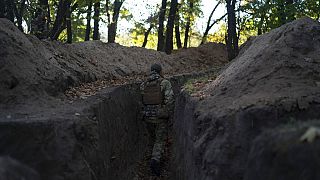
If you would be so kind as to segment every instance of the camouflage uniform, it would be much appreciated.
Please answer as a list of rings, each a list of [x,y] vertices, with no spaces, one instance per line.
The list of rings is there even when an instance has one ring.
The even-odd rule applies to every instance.
[[[147,124],[147,128],[151,138],[151,141],[154,142],[152,153],[152,158],[150,158],[159,162],[164,151],[164,147],[167,133],[169,114],[173,109],[174,101],[174,95],[172,90],[172,86],[170,82],[162,77],[156,72],[152,72],[150,76],[147,81],[141,84],[141,91],[143,96],[144,88],[147,83],[156,80],[160,80],[160,87],[163,98],[162,104],[158,105],[144,105],[144,119]]]

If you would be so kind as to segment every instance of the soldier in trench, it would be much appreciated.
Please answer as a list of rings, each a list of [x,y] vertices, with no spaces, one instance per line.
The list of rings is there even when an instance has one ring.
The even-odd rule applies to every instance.
[[[160,176],[160,161],[164,151],[168,128],[168,122],[170,114],[173,110],[174,100],[174,96],[172,88],[170,81],[164,78],[162,73],[162,69],[161,65],[157,64],[153,64],[151,67],[151,72],[147,80],[141,84],[141,88],[143,107],[143,118],[146,123],[149,134],[153,143],[152,155],[150,163],[150,168],[152,173],[157,176]]]

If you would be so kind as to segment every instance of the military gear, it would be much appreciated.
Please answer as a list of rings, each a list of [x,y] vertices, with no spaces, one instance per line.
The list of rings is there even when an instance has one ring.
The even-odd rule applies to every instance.
[[[160,85],[162,77],[157,79],[148,81],[149,82],[146,82],[144,89],[143,99],[143,103],[146,105],[158,105],[162,104],[163,100],[163,94],[161,91],[161,87]]]
[[[160,73],[162,70],[162,68],[160,64],[155,63],[155,65],[154,63],[151,67],[151,72],[154,71],[155,71],[155,72],[160,74]]]
[[[146,105],[148,106],[144,106],[144,116],[148,118],[153,117],[158,117],[159,115],[159,106],[161,105]]]

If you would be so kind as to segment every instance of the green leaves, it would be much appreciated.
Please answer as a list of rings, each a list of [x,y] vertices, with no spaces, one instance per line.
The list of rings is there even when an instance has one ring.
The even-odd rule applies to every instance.
[[[280,26],[285,23],[292,21],[296,19],[307,15],[315,19],[319,19],[320,13],[320,2],[317,0],[248,0],[244,2],[241,8],[241,12],[243,13],[242,17],[241,17],[245,26],[247,31],[255,30],[257,34],[264,33],[269,31]]]

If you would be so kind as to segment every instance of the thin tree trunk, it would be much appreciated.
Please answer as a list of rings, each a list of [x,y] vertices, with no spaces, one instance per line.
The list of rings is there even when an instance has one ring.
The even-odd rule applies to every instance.
[[[263,24],[264,24],[266,17],[266,12],[267,14],[266,10],[268,5],[269,7],[270,0],[266,0],[266,1],[262,8],[262,11],[259,24],[258,25],[258,35],[260,35],[264,32],[263,28]]]
[[[228,20],[227,39],[227,46],[228,58],[230,61],[235,58],[238,53],[238,41],[236,29],[236,23],[235,8],[236,0],[228,0],[226,1],[227,5]]]
[[[206,42],[208,34],[212,27],[217,23],[224,19],[227,15],[227,13],[225,14],[219,18],[212,22],[212,24],[208,27],[206,29],[202,38],[201,44],[204,44]]]
[[[13,0],[7,0],[7,13],[6,11],[7,15],[7,19],[8,19],[13,22],[14,22],[14,16],[15,18],[14,13],[15,15],[14,11],[14,8],[15,4]]]
[[[184,41],[184,48],[187,48],[189,36],[190,27],[191,23],[191,18],[193,10],[193,5],[194,5],[192,0],[189,0],[189,15],[186,26]]]
[[[210,24],[212,19],[212,17],[217,8],[221,3],[221,1],[218,1],[218,2],[214,8],[209,16],[207,23],[206,29],[202,38],[201,44],[204,44],[206,41],[207,36],[210,30],[215,23],[217,23],[217,22],[216,20],[213,24],[212,22],[212,25]]]
[[[108,42],[111,43],[115,43],[116,34],[117,30],[117,26],[118,20],[120,14],[120,10],[122,5],[124,1],[125,0],[115,0],[114,4],[114,8],[113,13],[112,22],[109,24],[108,29]]]
[[[22,31],[23,33],[22,20],[25,8],[25,1],[27,0],[22,0],[20,4],[20,9],[18,10],[17,6],[15,6],[15,10],[17,21],[18,29]]]
[[[162,0],[162,3],[161,8],[159,14],[159,22],[158,33],[158,37],[157,50],[160,51],[164,51],[165,38],[164,35],[164,23],[166,11],[167,0]]]
[[[109,10],[109,0],[106,0],[106,10],[107,18],[108,26],[111,22],[111,18]]]
[[[173,32],[175,16],[177,11],[177,0],[171,0],[171,4],[170,9],[168,20],[167,26],[166,37],[166,41],[165,52],[170,55],[173,49]]]
[[[144,41],[142,47],[146,47],[148,41],[148,37],[151,31],[154,26],[155,25],[151,24],[147,31],[146,31],[144,35],[146,35],[144,37]]]
[[[50,32],[50,38],[53,40],[57,40],[59,36],[62,31],[60,31],[62,26],[64,23],[65,16],[67,8],[66,4],[66,0],[60,0],[59,3],[58,7],[57,14],[55,21],[52,28]]]
[[[289,9],[286,10],[286,19],[287,21],[285,22],[290,22],[295,20],[295,13],[296,11],[290,8],[294,7],[293,6],[294,1],[292,0],[285,0],[285,5],[286,3],[285,7]]]
[[[68,1],[67,6],[66,18],[67,34],[67,43],[70,43],[71,45],[72,41],[72,32],[71,17],[71,6],[70,8],[71,3],[69,2]]]
[[[179,17],[180,4],[178,4],[177,9],[175,21],[175,31],[176,41],[177,47],[178,49],[182,48],[181,38],[180,35],[181,37],[180,30],[180,15]]]
[[[0,18],[4,18],[5,17],[5,13],[6,1],[4,0],[0,0],[0,5],[1,3],[0,10]]]
[[[278,18],[280,21],[280,25],[282,25],[286,23],[286,16],[284,3],[280,3],[280,4],[278,7],[279,14],[278,12],[279,16]]]
[[[63,21],[63,22],[57,31],[56,35],[57,34],[56,40],[57,40],[62,32],[66,27],[66,22],[65,17]]]
[[[92,5],[92,1],[90,1],[88,5],[87,14],[87,21],[86,28],[85,41],[89,41],[90,39],[91,27],[91,23],[90,25],[91,21]]]
[[[94,6],[94,25],[93,36],[93,40],[98,40],[100,39],[99,28],[100,11],[100,1],[99,1],[95,3]]]
[[[48,33],[50,29],[51,20],[50,7],[48,3],[47,10],[47,29]]]

